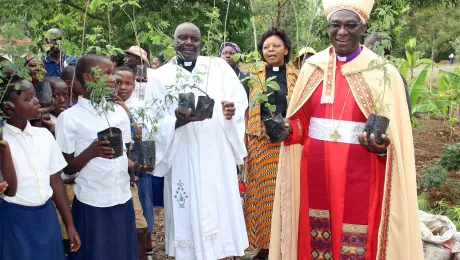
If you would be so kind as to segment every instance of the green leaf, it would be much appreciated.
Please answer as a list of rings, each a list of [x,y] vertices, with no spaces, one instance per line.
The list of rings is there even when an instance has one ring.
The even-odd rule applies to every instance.
[[[279,91],[280,89],[280,85],[275,81],[268,81],[270,82],[266,82],[266,85],[272,89],[276,91]]]
[[[260,95],[259,100],[260,103],[268,102],[268,96],[266,95]]]
[[[102,1],[100,0],[92,0],[90,4],[90,9],[91,11],[95,11],[100,5],[101,7]]]
[[[430,68],[430,65],[426,65],[419,75],[412,80],[409,84],[408,88],[411,105],[416,105],[419,98],[424,87],[424,83],[427,77],[429,68]]]
[[[269,110],[270,112],[274,113],[276,110],[276,105],[268,104],[270,103],[265,103],[265,105]]]

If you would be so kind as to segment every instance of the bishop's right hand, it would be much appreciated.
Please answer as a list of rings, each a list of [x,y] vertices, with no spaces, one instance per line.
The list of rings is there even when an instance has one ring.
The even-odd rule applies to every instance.
[[[187,124],[191,122],[203,121],[204,119],[198,117],[192,116],[192,110],[190,107],[185,115],[184,115],[179,112],[179,108],[177,108],[175,112],[176,118],[176,129]]]

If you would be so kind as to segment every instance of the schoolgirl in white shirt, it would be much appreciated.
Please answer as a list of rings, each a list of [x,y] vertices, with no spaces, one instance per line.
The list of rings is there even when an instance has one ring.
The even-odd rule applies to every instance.
[[[39,103],[35,96],[35,91],[30,81],[14,76],[13,78],[4,80],[3,88],[6,92],[2,109],[7,117],[3,130],[4,138],[8,143],[11,150],[12,159],[17,179],[17,189],[14,195],[7,191],[4,197],[0,200],[0,259],[65,259],[60,226],[57,218],[56,209],[50,198],[52,198],[64,220],[69,235],[72,253],[78,251],[80,246],[80,239],[73,222],[66,196],[64,186],[60,177],[59,172],[67,165],[53,136],[47,129],[32,127],[28,120],[40,118]],[[2,168],[3,175],[10,174]]]

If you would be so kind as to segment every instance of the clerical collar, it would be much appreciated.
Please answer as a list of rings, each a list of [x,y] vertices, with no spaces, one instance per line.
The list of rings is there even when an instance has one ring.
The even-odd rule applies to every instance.
[[[341,62],[349,62],[356,58],[361,52],[362,51],[362,47],[360,45],[354,52],[349,54],[345,56],[340,56],[337,52],[336,54],[337,60]]]
[[[178,65],[180,65],[185,69],[191,72],[194,68],[196,64],[196,60],[192,61],[186,61],[182,59],[178,58],[177,61]]]
[[[282,66],[276,67],[269,65],[267,65],[267,70],[269,70],[275,72],[284,71],[286,69],[286,65],[284,63]]]

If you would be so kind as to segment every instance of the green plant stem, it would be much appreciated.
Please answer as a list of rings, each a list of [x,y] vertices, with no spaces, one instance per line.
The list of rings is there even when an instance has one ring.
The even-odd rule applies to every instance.
[[[210,57],[209,60],[208,69],[206,85],[205,89],[207,94],[207,90],[209,82],[210,68],[212,57]],[[211,15],[210,24],[210,26],[208,32],[208,45],[212,44],[211,40],[210,39],[210,32],[212,28],[213,20],[213,15]],[[216,7],[216,0],[214,0],[213,9],[213,13]],[[210,49],[211,48],[207,48],[209,52]]]
[[[300,49],[299,31],[299,25],[298,16],[295,4],[293,0],[290,0],[291,3],[294,11],[295,16],[296,28],[296,36],[297,50],[297,54]]]
[[[198,90],[202,93],[206,95],[207,96],[208,96],[207,92],[203,91],[203,90],[195,86],[191,86],[192,90],[194,88]]]
[[[224,35],[223,42],[226,42],[227,25],[228,16],[230,3],[231,0],[226,0],[228,1],[227,6],[226,15],[224,25]]]
[[[112,32],[111,27],[110,14],[108,10],[107,13],[108,27],[108,31],[109,43],[111,46]]]
[[[113,135],[109,120],[108,119],[107,115],[105,111],[103,111],[103,113],[105,117],[109,127],[110,136],[112,137]]]
[[[141,48],[140,43],[138,36],[138,35],[135,22],[135,7],[133,4],[133,15],[132,17],[128,14],[124,8],[120,6],[121,9],[126,15],[129,19],[131,23],[135,36],[136,42],[139,48]],[[141,57],[141,65],[143,65],[143,60]],[[139,56],[142,57],[142,53],[139,53]]]
[[[86,29],[86,22],[88,10],[90,3],[91,0],[87,0],[85,8],[85,10],[83,22],[83,30],[82,34],[81,49],[82,51],[84,48],[85,35]]]

